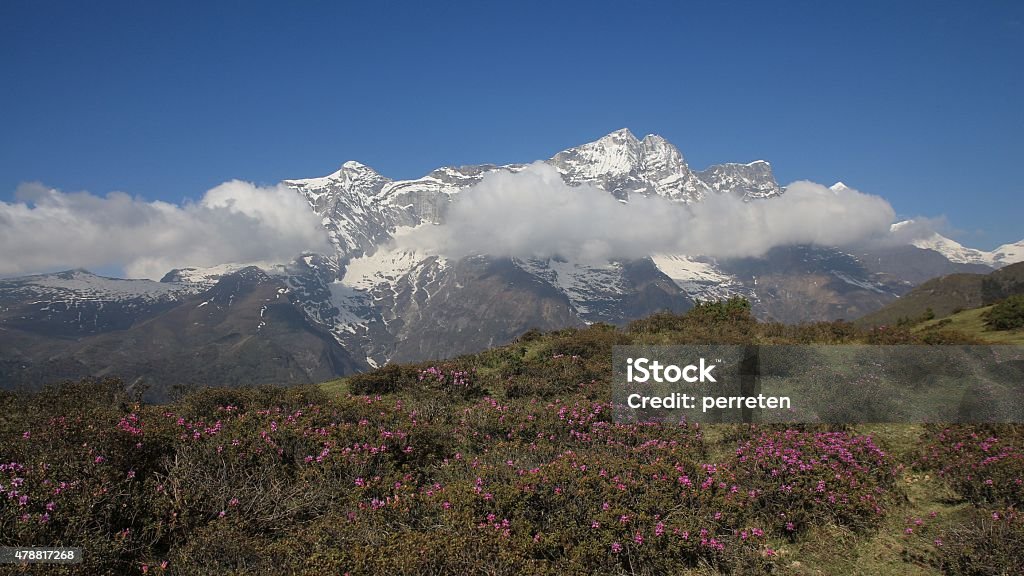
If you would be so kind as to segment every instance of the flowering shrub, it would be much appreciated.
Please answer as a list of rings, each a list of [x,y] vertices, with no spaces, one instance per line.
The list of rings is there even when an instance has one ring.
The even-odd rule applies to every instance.
[[[789,569],[792,552],[828,525],[857,534],[886,527],[903,501],[896,479],[899,462],[853,428],[615,424],[610,399],[607,350],[626,334],[606,325],[526,337],[511,346],[445,362],[389,367],[349,379],[350,394],[328,397],[316,387],[197,390],[167,406],[144,405],[117,381],[84,381],[34,394],[0,394],[0,545],[83,546],[87,551],[83,574],[294,573],[422,573],[589,574],[767,573]],[[1000,519],[978,517],[950,527],[906,526],[914,538],[942,539],[944,547],[924,559],[954,573],[987,573],[980,563],[965,563],[972,550],[989,565],[1019,566],[1020,521],[1021,429],[977,426],[929,430],[917,466],[938,470],[970,503],[991,506]],[[681,326],[728,339],[751,338],[755,329],[739,304],[706,309],[695,318],[670,314],[638,327],[638,338],[694,338],[673,330]],[[778,331],[774,338],[790,338],[802,330],[823,330],[838,340],[847,338],[848,325]]]
[[[1024,503],[1024,438],[1019,433],[1019,429],[1006,426],[951,426],[939,428],[935,426],[927,436],[916,465],[920,468],[933,470],[964,498],[970,501],[1021,507]]]
[[[483,392],[477,381],[475,370],[462,368],[456,365],[446,364],[441,366],[433,365],[419,371],[418,382],[427,387],[451,396],[463,398],[479,397]]]
[[[788,537],[819,520],[869,524],[885,511],[889,464],[869,439],[844,433],[750,430],[733,455],[712,463],[699,426],[617,425],[597,383],[582,383],[564,397],[507,399],[497,397],[467,398],[456,391],[473,388],[473,373],[452,367],[426,366],[417,373],[418,386],[450,391],[450,395],[353,395],[331,400],[309,390],[252,389],[199,391],[172,405],[103,404],[53,416],[41,425],[5,430],[13,448],[0,466],[4,543],[77,545],[88,542],[91,571],[117,573],[147,571],[237,571],[276,550],[267,570],[322,568],[327,571],[377,572],[473,572],[501,565],[509,572],[673,572],[708,565],[723,571],[765,572],[776,561],[772,538]],[[584,360],[563,355],[542,360],[557,370]]]
[[[521,367],[504,383],[505,393],[509,398],[528,398],[532,397],[549,398],[585,390],[588,385],[608,378],[609,368],[600,364],[600,359],[586,359],[578,355],[568,355],[554,352],[546,362],[529,364]],[[605,363],[611,354],[609,347],[608,355],[604,359]]]
[[[844,432],[805,432],[789,429],[761,431],[737,447],[737,478],[758,497],[750,504],[764,513],[766,521],[780,533],[793,535],[815,524],[830,522],[855,528],[874,527],[883,517],[892,495],[895,474],[883,451],[878,448],[871,437],[854,435]]]
[[[350,378],[349,386],[354,394],[391,394],[406,391],[420,392],[429,391],[462,398],[479,397],[483,392],[474,369],[462,367],[458,363],[448,362],[421,366],[388,365],[370,372],[356,375]]]

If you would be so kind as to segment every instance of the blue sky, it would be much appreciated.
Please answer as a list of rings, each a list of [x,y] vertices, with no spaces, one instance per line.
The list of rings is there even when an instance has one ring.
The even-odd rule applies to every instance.
[[[1024,2],[610,2],[560,3],[284,2],[72,2],[5,0],[0,8],[0,200],[10,201],[19,182],[36,181],[67,191],[120,192],[179,203],[234,177],[262,184],[329,173],[347,159],[357,159],[394,178],[416,177],[442,164],[529,162],[626,126],[638,135],[657,132],[676,144],[695,169],[717,162],[768,159],[782,183],[804,178],[827,184],[839,180],[889,200],[900,215],[947,216],[961,242],[986,249],[1024,238],[1024,62]]]

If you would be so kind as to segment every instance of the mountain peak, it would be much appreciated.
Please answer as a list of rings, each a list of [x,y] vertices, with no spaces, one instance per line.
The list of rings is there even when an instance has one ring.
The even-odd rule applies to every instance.
[[[390,180],[380,174],[370,167],[357,161],[350,160],[343,163],[340,169],[326,176],[313,178],[284,180],[285,185],[300,190],[314,207],[325,196],[325,192],[342,190],[347,193],[365,196],[372,196],[379,192]]]
[[[624,128],[606,135],[595,141],[562,151],[555,155],[550,161],[573,183],[603,181],[609,178],[621,177],[634,171],[640,163],[641,153],[640,142],[628,129]]]
[[[674,146],[670,143],[665,138],[660,135],[656,134],[647,134],[642,140],[643,144],[649,147]]]
[[[379,173],[372,168],[360,162],[353,160],[348,160],[335,172],[327,177],[328,178],[340,179],[350,175],[362,175],[379,176]]]
[[[998,264],[1002,265],[1020,262],[1024,262],[1024,240],[1011,244],[1005,244],[997,248],[992,252],[994,261]]]
[[[44,274],[35,275],[35,277],[44,278],[54,278],[64,280],[69,280],[95,278],[101,278],[101,277],[84,268],[81,267],[77,268]]]
[[[770,163],[763,160],[757,160],[747,163],[728,163],[713,165],[696,174],[716,193],[730,193],[746,199],[760,199],[773,197],[782,194],[783,190],[775,180]]]
[[[288,180],[285,182],[310,183],[323,183],[332,180],[339,180],[350,179],[361,175],[378,176],[380,175],[372,168],[360,162],[353,160],[349,160],[344,162],[338,170],[324,177],[292,180]]]
[[[610,141],[626,142],[634,144],[640,142],[628,128],[622,128],[612,132],[604,136],[598,140],[599,142],[612,140]]]

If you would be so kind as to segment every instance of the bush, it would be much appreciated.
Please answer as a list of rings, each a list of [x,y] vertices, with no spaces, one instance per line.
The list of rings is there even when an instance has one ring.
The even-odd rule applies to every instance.
[[[1010,297],[994,305],[990,310],[985,313],[985,322],[988,329],[993,330],[1012,330],[1024,328],[1024,294]]]
[[[536,328],[530,328],[514,340],[515,343],[527,343],[535,341],[541,339],[543,336],[543,332]]]
[[[734,297],[724,301],[699,302],[690,310],[683,315],[666,312],[657,314],[629,323],[628,332],[638,336],[638,343],[651,344],[691,344],[698,343],[741,344],[750,343],[755,340],[758,325],[751,312],[751,304],[745,298]]]
[[[969,518],[958,526],[943,530],[935,541],[935,559],[933,563],[946,574],[957,576],[999,576],[1011,574],[1024,574],[1024,517],[1014,509],[995,511],[974,511],[969,514]]]
[[[417,380],[420,388],[436,391],[453,398],[477,398],[485,393],[479,383],[475,369],[467,367],[460,363],[449,362],[436,365],[431,365],[418,371]]]
[[[614,326],[601,323],[596,323],[583,329],[565,331],[556,336],[540,354],[548,356],[557,357],[565,356],[581,358],[585,360],[595,359],[607,362],[610,367],[613,346],[630,344],[631,340],[628,336],[622,333]]]
[[[389,364],[371,371],[354,375],[349,380],[350,390],[355,394],[364,395],[391,394],[415,385],[419,382],[419,367],[410,365]]]
[[[878,345],[891,345],[914,344],[920,343],[915,334],[911,332],[909,328],[905,326],[877,326],[868,331],[865,338],[867,344]]]
[[[845,432],[804,432],[792,429],[782,430],[767,429],[742,442],[736,452],[736,478],[739,485],[757,495],[749,504],[777,533],[791,537],[815,525],[833,523],[855,529],[864,529],[876,526],[884,517],[891,502],[895,476],[892,465],[870,437],[853,435]]]
[[[82,381],[30,395],[0,393],[0,545],[90,545],[83,573],[156,574],[283,573],[397,573],[595,574],[774,573],[797,563],[787,555],[832,526],[854,533],[886,526],[901,495],[895,479],[901,467],[854,427],[730,425],[710,428],[702,425],[616,424],[608,379],[610,346],[644,338],[673,341],[699,338],[846,341],[861,337],[847,322],[757,326],[743,304],[716,303],[684,316],[664,314],[639,325],[665,333],[625,333],[605,324],[529,337],[529,343],[441,362],[389,367],[351,378],[352,394],[329,398],[318,387],[210,389],[196,391],[166,406],[144,405],[118,381]],[[945,542],[923,558],[953,574],[1020,572],[1021,526],[1013,511],[1022,505],[1024,426],[928,427],[916,466],[937,471],[965,500],[987,509],[940,535]],[[505,396],[490,396],[481,382],[505,389]]]
[[[794,338],[800,343],[805,344],[841,344],[850,343],[859,335],[858,331],[853,323],[841,320],[829,322],[821,322],[796,326]]]
[[[917,468],[934,470],[963,498],[973,503],[1003,505],[1019,507],[1024,504],[1024,440],[1012,427],[1005,430],[1011,434],[1004,436],[999,434],[1003,429],[996,427],[959,425],[942,428],[933,427],[927,432],[916,464]]]
[[[687,313],[688,317],[694,320],[709,323],[731,323],[736,322],[749,323],[755,321],[751,312],[752,307],[749,301],[739,296],[735,296],[723,301],[697,302],[694,307]]]

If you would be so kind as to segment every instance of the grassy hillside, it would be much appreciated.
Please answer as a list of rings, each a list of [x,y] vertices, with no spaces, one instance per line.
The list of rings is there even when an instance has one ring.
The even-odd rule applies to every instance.
[[[931,280],[919,286],[887,306],[856,321],[857,325],[866,326],[895,325],[902,319],[919,319],[930,311],[936,318],[942,318],[961,310],[978,307],[983,304],[982,290],[984,275],[976,274],[954,274]]]
[[[931,331],[943,329],[953,330],[988,342],[1005,344],[1024,345],[1024,330],[990,330],[985,324],[984,314],[991,310],[992,306],[986,306],[969,310],[965,310],[951,315],[945,318],[934,319],[915,326],[914,331],[919,334],[925,334]]]
[[[743,302],[699,306],[686,315],[659,314],[619,329],[607,325],[524,335],[511,345],[442,362],[387,366],[377,371],[313,386],[201,390],[166,405],[144,405],[114,381],[72,383],[35,394],[0,393],[0,545],[82,545],[86,563],[77,567],[50,567],[49,573],[126,574],[788,574],[1012,574],[1024,572],[1024,519],[1017,511],[1024,502],[1024,428],[1013,426],[883,426],[619,425],[611,421],[610,346],[628,343],[866,343],[974,340],[952,331],[862,330],[841,322],[800,326],[756,323]]]
[[[855,323],[862,327],[894,325],[902,321],[914,322],[928,316],[939,319],[949,316],[959,311],[986,306],[1012,295],[1024,293],[1024,262],[1004,267],[989,274],[952,274],[927,281],[882,309],[858,319]]]

